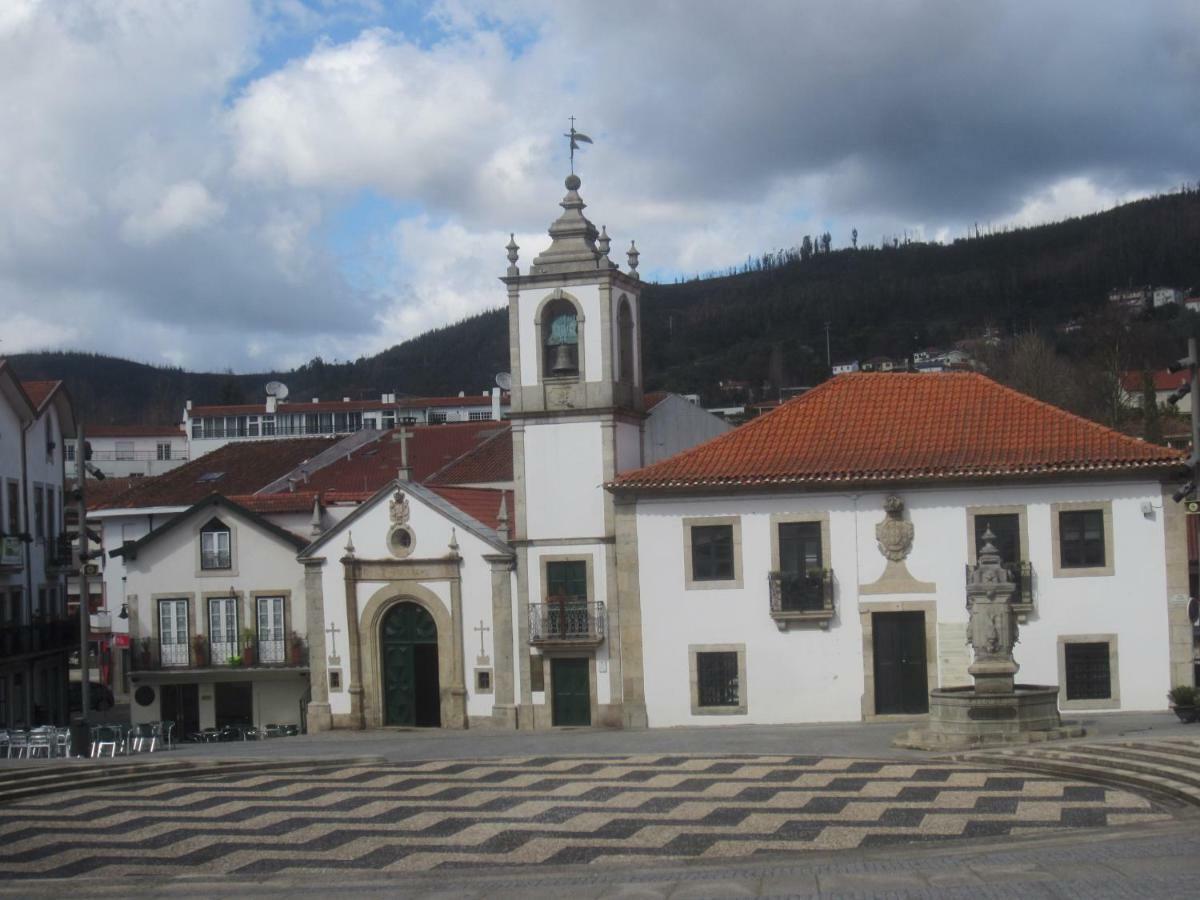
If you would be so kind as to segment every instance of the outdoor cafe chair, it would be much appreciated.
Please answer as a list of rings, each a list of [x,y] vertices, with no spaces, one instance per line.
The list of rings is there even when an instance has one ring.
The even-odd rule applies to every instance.
[[[110,748],[110,756],[115,757],[119,747],[123,747],[123,741],[120,729],[114,726],[103,725],[94,727],[92,738],[91,758],[98,758],[104,754],[105,748]]]
[[[71,754],[71,733],[69,728],[63,727],[55,729],[55,747],[56,755],[66,758],[70,758]]]
[[[160,735],[159,723],[145,722],[135,726],[130,737],[131,751],[140,752],[146,748],[150,752],[156,751]]]
[[[9,732],[5,729],[0,729],[0,755],[3,755],[6,759],[9,755],[10,745],[10,737]]]
[[[28,759],[40,754],[49,759],[52,754],[53,746],[57,739],[56,731],[52,728],[39,727],[31,731],[28,737],[26,752]]]
[[[163,720],[155,724],[161,741],[165,749],[174,749],[174,738],[175,722],[172,720]]]
[[[10,732],[9,755],[10,758],[21,758],[27,756],[29,744],[28,746],[29,737],[28,732],[19,729]]]

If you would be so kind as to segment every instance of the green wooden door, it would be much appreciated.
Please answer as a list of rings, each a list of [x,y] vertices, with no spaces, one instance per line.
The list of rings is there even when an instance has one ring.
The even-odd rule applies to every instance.
[[[429,612],[417,604],[406,601],[395,606],[384,617],[381,632],[381,645],[384,704],[384,724],[398,726],[439,725],[436,699],[440,693],[437,681],[437,628]]]
[[[923,612],[895,612],[891,613],[874,613],[872,617],[874,652],[875,710],[877,714],[923,714],[929,711],[925,643],[925,624]]]
[[[590,726],[590,694],[589,667],[587,659],[562,659],[556,658],[551,660],[552,706],[553,726]]]

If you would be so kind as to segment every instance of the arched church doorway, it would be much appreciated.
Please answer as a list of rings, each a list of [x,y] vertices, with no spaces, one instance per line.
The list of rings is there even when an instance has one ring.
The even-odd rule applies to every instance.
[[[437,627],[430,613],[419,604],[407,601],[395,604],[382,619],[380,640],[383,690],[384,725],[440,727],[440,692],[438,662]]]

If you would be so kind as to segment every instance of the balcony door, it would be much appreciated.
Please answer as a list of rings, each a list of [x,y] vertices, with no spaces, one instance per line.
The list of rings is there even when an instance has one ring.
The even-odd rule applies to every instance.
[[[286,637],[284,629],[284,617],[283,596],[259,596],[257,600],[258,630],[258,658],[261,664],[280,664],[286,661]]]
[[[821,526],[819,522],[785,522],[778,525],[779,560],[781,579],[781,611],[799,611],[822,608],[823,603],[821,574],[824,569],[821,536]]]
[[[983,536],[989,528],[994,536],[992,542],[1000,555],[1002,565],[1010,566],[1021,563],[1019,514],[1014,513],[1008,514],[976,515],[974,519],[975,547],[977,553],[983,545]]]
[[[158,604],[160,636],[160,664],[165,667],[186,667],[189,663],[188,626],[188,600],[182,599],[161,599]]]
[[[216,665],[226,665],[232,657],[240,656],[240,647],[238,635],[237,599],[231,596],[210,598],[209,603],[209,629],[211,664]]]

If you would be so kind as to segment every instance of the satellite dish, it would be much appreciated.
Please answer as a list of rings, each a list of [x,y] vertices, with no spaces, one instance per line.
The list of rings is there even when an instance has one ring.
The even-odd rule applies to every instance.
[[[271,381],[265,386],[266,394],[281,400],[285,399],[289,393],[287,386],[283,383],[278,381]]]
[[[495,384],[503,390],[506,391],[510,390],[512,386],[512,381],[510,373],[506,372],[500,372],[495,377]]]

